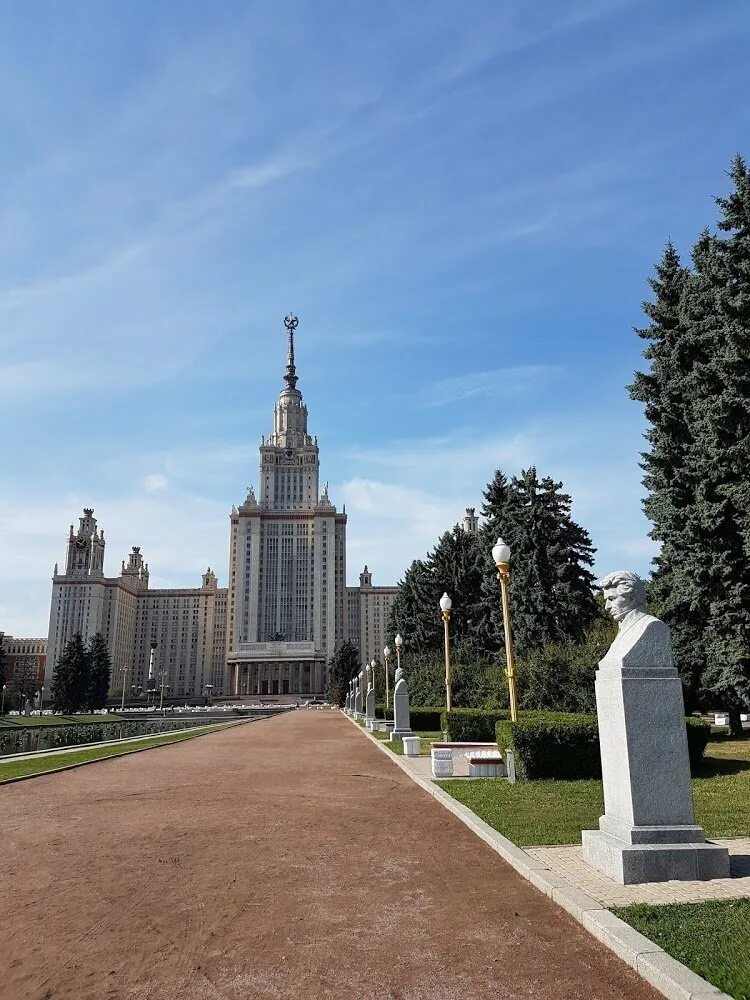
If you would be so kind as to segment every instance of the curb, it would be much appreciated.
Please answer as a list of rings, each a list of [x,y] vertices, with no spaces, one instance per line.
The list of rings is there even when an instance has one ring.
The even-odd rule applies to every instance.
[[[91,760],[78,762],[25,775],[17,776],[0,780],[0,788],[10,784],[42,777],[112,760],[124,756],[166,747],[178,742],[185,742],[190,739],[211,735],[220,731],[217,727],[209,732],[196,732],[181,739],[133,749],[127,749],[115,754],[111,754]],[[244,722],[230,722],[217,724],[223,729],[242,724]],[[191,730],[181,730],[177,732],[191,732]],[[176,734],[157,734],[160,735],[177,735]],[[152,736],[154,740],[158,736]],[[81,752],[74,750],[70,752]]]
[[[600,903],[539,861],[534,859],[438,786],[412,773],[400,756],[389,751],[384,744],[342,711],[343,715],[415,783],[439,802],[494,850],[525,879],[565,910],[601,943],[607,947],[669,1000],[733,1000],[729,996],[666,953],[663,949],[628,925]]]

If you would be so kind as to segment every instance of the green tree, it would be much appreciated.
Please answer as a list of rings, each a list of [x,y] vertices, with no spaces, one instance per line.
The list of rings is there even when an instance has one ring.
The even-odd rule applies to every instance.
[[[90,657],[85,647],[81,633],[77,631],[65,646],[53,670],[52,683],[52,702],[54,710],[65,713],[75,712],[85,707],[88,696],[90,672]]]
[[[594,678],[598,663],[615,638],[617,628],[609,615],[604,612],[602,601],[599,614],[582,642],[552,643],[532,652],[517,663],[519,694],[522,707],[527,710],[542,710],[592,713],[596,711]]]
[[[691,520],[696,491],[696,471],[693,459],[692,413],[684,395],[689,386],[694,390],[696,364],[699,354],[695,317],[688,319],[689,310],[697,307],[698,284],[683,266],[673,245],[668,243],[649,283],[654,299],[643,303],[643,310],[650,322],[648,326],[635,330],[648,343],[643,355],[649,362],[649,372],[637,372],[629,389],[632,398],[642,402],[649,427],[645,437],[650,448],[642,455],[643,481],[648,490],[643,509],[653,524],[650,536],[661,543],[660,553],[655,559],[650,594],[661,615],[673,628],[677,665],[684,684],[687,704],[691,709],[700,689],[703,660],[701,653],[700,628],[695,615],[697,593],[690,564],[694,558],[696,541],[695,526]],[[700,255],[703,247],[699,244],[695,253]]]
[[[512,551],[510,594],[514,646],[519,655],[523,656],[550,643],[580,642],[596,617],[596,603],[592,588],[595,579],[589,568],[593,563],[594,550],[588,533],[571,518],[571,497],[562,492],[562,484],[548,477],[539,477],[535,466],[512,478],[503,497],[501,514],[494,523],[492,533],[486,532],[484,547],[491,547],[494,535],[502,536]],[[503,626],[498,582],[495,574],[485,572],[482,585],[486,610],[485,620],[496,635],[502,638]]]
[[[360,654],[357,646],[348,641],[344,641],[336,649],[329,663],[330,702],[339,707],[343,707],[349,688],[349,682],[360,671]]]
[[[682,270],[673,250],[665,253],[652,284],[655,300],[644,307],[652,324],[639,333],[651,342],[645,353],[650,371],[636,375],[630,394],[645,404],[650,448],[644,459],[644,482],[648,490],[645,508],[654,525],[653,536],[661,542],[652,588],[655,603],[672,630],[676,659],[690,704],[700,698],[728,709],[734,734],[741,732],[740,710],[750,702],[750,585],[746,572],[750,551],[750,364],[750,177],[744,161],[737,156],[730,173],[734,188],[728,198],[716,199],[722,214],[718,227],[727,236],[717,237],[704,230],[693,249],[691,272]]]
[[[705,635],[706,664],[702,685],[728,709],[733,734],[742,734],[740,711],[750,703],[750,506],[750,266],[750,172],[741,156],[736,156],[729,173],[734,186],[729,197],[716,199],[722,215],[717,226],[726,236],[715,241],[715,253],[708,255],[709,272],[706,283],[714,293],[715,318],[705,332],[707,356],[701,370],[704,406],[693,400],[695,429],[695,457],[698,483],[697,500],[701,547],[706,567],[706,591],[707,617]]]
[[[108,647],[106,641],[101,633],[96,633],[90,641],[88,650],[89,664],[89,671],[86,706],[90,710],[103,708],[106,704],[110,684],[111,672],[111,662]]]

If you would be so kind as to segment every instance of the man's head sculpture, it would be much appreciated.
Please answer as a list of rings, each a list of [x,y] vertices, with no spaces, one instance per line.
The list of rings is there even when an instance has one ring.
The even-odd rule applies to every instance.
[[[594,585],[603,592],[606,608],[615,620],[619,622],[628,614],[633,611],[647,613],[645,585],[642,579],[636,574],[629,571],[622,570],[609,573]]]

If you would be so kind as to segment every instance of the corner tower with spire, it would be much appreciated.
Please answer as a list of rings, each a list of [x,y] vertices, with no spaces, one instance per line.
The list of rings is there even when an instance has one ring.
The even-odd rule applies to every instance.
[[[295,335],[299,319],[290,313],[284,320],[287,336],[287,362],[279,397],[274,407],[273,432],[260,440],[259,490],[248,487],[244,503],[232,509],[227,633],[228,689],[235,695],[323,695],[327,684],[326,663],[346,634],[346,514],[331,503],[326,486],[321,494],[318,441],[308,433],[308,412],[299,389],[295,358]]]

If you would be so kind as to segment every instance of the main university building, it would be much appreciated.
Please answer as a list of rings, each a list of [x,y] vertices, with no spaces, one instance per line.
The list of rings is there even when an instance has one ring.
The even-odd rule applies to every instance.
[[[65,643],[79,630],[86,639],[101,631],[108,644],[112,661],[112,689],[147,689],[152,641],[156,684],[166,684],[172,697],[200,697],[211,684],[213,693],[229,696],[280,695],[321,695],[325,692],[327,661],[345,638],[359,647],[362,663],[380,656],[387,639],[385,630],[396,587],[373,587],[371,574],[365,566],[358,587],[346,587],[346,514],[330,502],[327,485],[320,489],[318,440],[308,433],[308,413],[297,385],[294,352],[295,317],[287,317],[288,357],[283,386],[274,409],[273,433],[261,439],[258,491],[250,487],[243,503],[230,512],[229,586],[222,588],[210,567],[203,575],[200,587],[189,589],[151,589],[148,568],[139,547],[134,546],[118,577],[104,576],[105,539],[91,508],[84,509],[77,531],[70,527],[64,573],[55,566],[47,648],[45,686],[49,692],[53,668]]]

